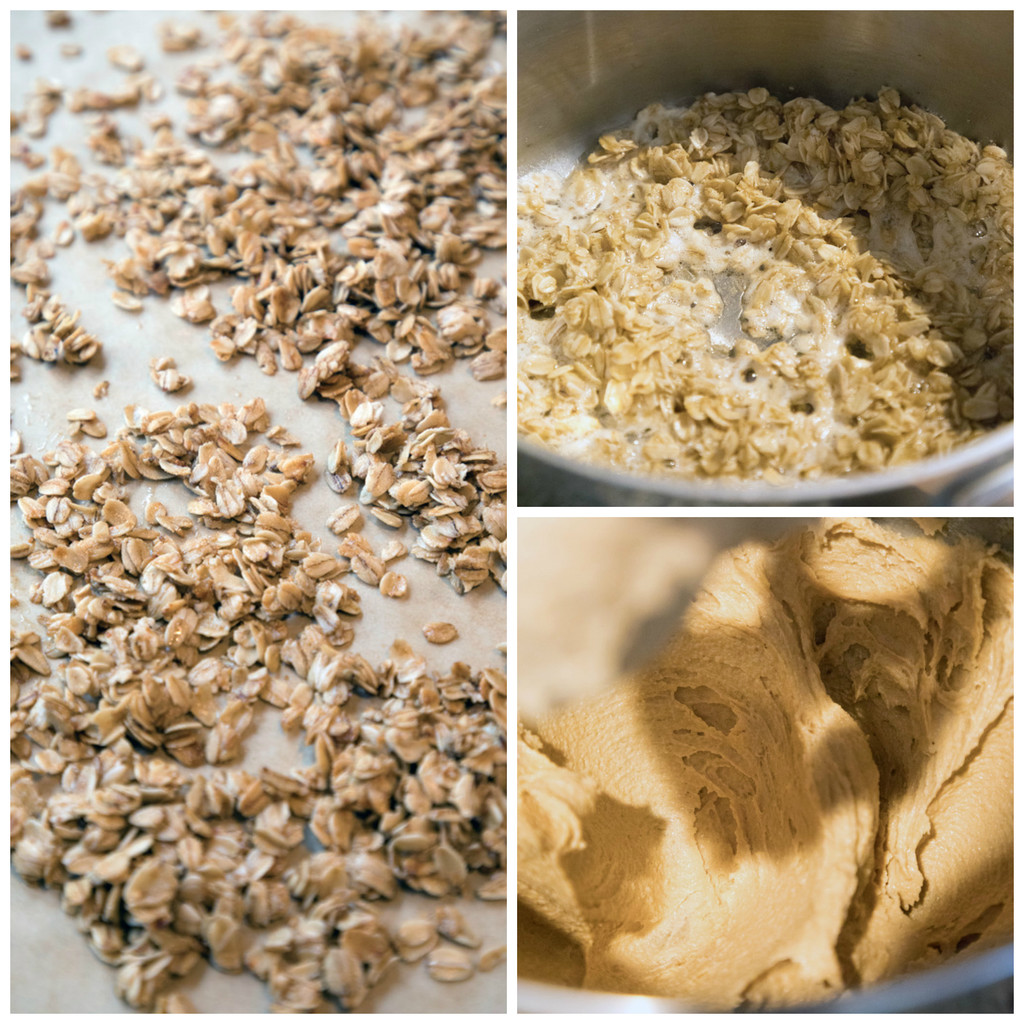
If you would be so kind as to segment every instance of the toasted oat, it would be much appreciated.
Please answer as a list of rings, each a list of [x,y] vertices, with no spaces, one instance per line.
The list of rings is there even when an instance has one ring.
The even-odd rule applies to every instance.
[[[101,350],[101,344],[97,338],[78,325],[80,311],[69,314],[58,296],[52,296],[45,292],[39,292],[30,321],[35,324],[23,338],[19,349],[31,358],[47,362],[61,361],[74,365],[88,362]],[[44,267],[35,269],[44,281],[48,276]],[[24,282],[28,269],[23,264],[21,276]]]
[[[468,925],[463,914],[455,907],[451,905],[446,905],[439,908],[436,913],[438,934],[444,938],[462,946],[474,949],[479,948],[481,941]]]
[[[401,540],[393,539],[386,542],[380,553],[381,560],[386,563],[405,556],[409,552],[407,547]]]
[[[379,588],[380,592],[385,596],[393,598],[400,598],[406,596],[409,590],[407,578],[400,574],[389,571],[380,578]]]
[[[194,285],[175,295],[171,300],[170,307],[177,315],[194,323],[200,323],[211,320],[216,316],[216,311],[211,302],[209,288],[205,285]]]
[[[397,529],[402,526],[404,521],[401,515],[396,512],[386,509],[378,507],[374,507],[370,509],[371,515],[380,522],[389,527]]]
[[[427,970],[435,980],[443,982],[456,982],[468,980],[474,974],[474,967],[469,957],[461,951],[445,947],[433,949],[426,958]]]
[[[142,71],[144,64],[143,58],[135,48],[128,44],[121,44],[107,48],[107,58],[113,66],[123,71],[135,73]]]
[[[423,626],[423,633],[428,642],[435,644],[445,644],[451,642],[457,638],[458,632],[456,628],[452,623],[444,622],[432,622]]]
[[[433,950],[437,942],[438,934],[436,925],[427,919],[417,918],[403,921],[395,932],[395,944],[402,961],[413,962],[424,957]]]
[[[155,1012],[162,1013],[193,1013],[198,1012],[190,999],[182,993],[174,992],[160,995],[156,998]]]
[[[506,897],[507,880],[504,874],[497,874],[477,889],[475,894],[477,898],[486,901],[493,901],[497,900],[504,901]]]
[[[499,946],[486,951],[480,955],[478,963],[478,970],[482,972],[488,972],[492,970],[497,966],[505,961],[506,958],[507,946]]]
[[[105,425],[98,417],[94,410],[86,409],[76,409],[67,412],[67,418],[71,426],[71,436],[76,438],[80,433],[96,438],[107,437],[107,429]]]
[[[170,357],[160,357],[150,360],[150,376],[154,383],[163,391],[170,393],[176,392],[190,386],[192,382],[190,377],[181,373],[177,370],[175,360]]]
[[[106,437],[108,432],[106,426],[92,410],[88,411],[92,414],[86,418],[75,420],[73,426],[89,437],[98,438]],[[69,413],[69,419],[73,418]],[[74,436],[74,430],[71,435]]]
[[[348,454],[344,442],[339,439],[332,449],[327,462],[327,478],[328,486],[337,493],[345,493],[352,484],[352,477],[349,472],[350,466]]]
[[[283,447],[291,447],[300,445],[301,443],[293,434],[281,425],[277,425],[270,430],[267,434],[268,439]]]
[[[55,227],[53,235],[54,244],[65,247],[73,241],[75,234],[74,226],[69,221],[63,220]]]
[[[481,381],[503,379],[506,375],[506,356],[504,352],[498,351],[485,351],[476,356],[471,362],[471,372],[476,379]]]
[[[357,529],[361,521],[361,512],[357,505],[352,504],[341,506],[328,517],[326,524],[331,531],[338,535],[344,535],[353,529]]]
[[[143,304],[137,297],[125,292],[115,290],[112,294],[112,302],[118,307],[126,311],[133,312],[140,312],[143,308]]]
[[[155,117],[149,149],[120,130],[110,112],[152,101],[162,90],[128,46],[108,54],[129,76],[111,92],[40,83],[17,123],[26,136],[39,137],[60,105],[89,117],[91,155],[119,172],[103,181],[57,147],[46,172],[12,198],[12,280],[25,288],[29,333],[11,352],[49,361],[86,362],[101,346],[50,289],[49,259],[75,237],[128,247],[108,263],[116,305],[136,313],[150,294],[193,323],[207,323],[217,358],[251,355],[264,372],[296,372],[300,395],[334,400],[354,439],[333,445],[324,478],[340,494],[359,481],[358,502],[337,511],[328,525],[344,539],[335,558],[291,516],[291,496],[315,474],[299,437],[271,423],[262,400],[152,411],[129,404],[122,427],[97,450],[68,437],[40,457],[12,454],[11,489],[32,539],[11,548],[38,578],[28,598],[46,611],[44,636],[12,634],[12,863],[25,878],[56,889],[100,959],[117,966],[116,992],[135,1009],[195,1012],[172,988],[204,956],[226,971],[250,971],[269,986],[273,1013],[354,1010],[400,958],[422,959],[437,940],[389,930],[377,908],[406,889],[451,899],[505,868],[504,704],[491,678],[460,663],[439,674],[402,641],[375,667],[352,649],[361,600],[347,573],[395,598],[408,583],[385,565],[408,549],[388,541],[380,555],[356,532],[364,516],[418,534],[415,553],[463,592],[504,574],[505,495],[496,457],[448,420],[438,388],[397,372],[391,354],[423,374],[495,349],[487,314],[503,315],[501,287],[472,281],[482,249],[504,247],[504,84],[485,61],[500,15],[442,16],[428,34],[393,35],[368,22],[351,36],[299,26],[290,15],[224,25],[224,58],[187,71],[177,85],[191,100],[184,144],[163,114]],[[311,757],[289,768],[239,768],[256,715],[270,709],[303,741]],[[198,29],[167,26],[161,47],[176,53],[202,44]],[[225,175],[207,157],[221,144],[258,157]],[[69,208],[52,238],[39,235],[45,200]],[[77,409],[69,422],[82,432],[106,430],[93,409]],[[358,340],[368,335],[383,353],[365,367],[352,359]],[[172,359],[151,367],[159,387],[181,382]],[[230,312],[217,314],[210,285],[230,282]],[[467,969],[441,956],[430,972],[453,981]],[[308,166],[294,159],[295,145],[314,154]]]
[[[170,22],[161,24],[160,31],[160,42],[163,52],[181,52],[198,48],[202,43],[202,36],[199,27]]]

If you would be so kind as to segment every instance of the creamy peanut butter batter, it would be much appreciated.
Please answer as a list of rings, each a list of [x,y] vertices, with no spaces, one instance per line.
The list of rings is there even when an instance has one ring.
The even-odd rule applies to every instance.
[[[820,998],[1010,939],[1012,929],[1012,576],[1004,555],[975,537],[924,536],[861,520],[828,522],[774,544],[748,543],[719,558],[669,648],[652,667],[609,690],[546,716],[520,734],[519,819],[520,972],[529,976],[594,989],[684,998],[703,1008],[772,1007]]]
[[[643,475],[696,479],[758,479],[776,483],[883,469],[951,450],[1012,419],[1012,168],[1004,150],[972,142],[889,88],[834,110],[810,96],[781,101],[760,86],[745,92],[708,93],[684,109],[651,104],[628,126],[601,136],[583,164],[541,168],[519,180],[518,336],[517,419],[521,435],[569,459]]]

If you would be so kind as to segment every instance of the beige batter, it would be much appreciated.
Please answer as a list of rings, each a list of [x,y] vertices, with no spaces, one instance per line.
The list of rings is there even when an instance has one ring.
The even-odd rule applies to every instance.
[[[1012,936],[1012,574],[1003,556],[976,538],[949,539],[857,520],[829,522],[773,545],[750,543],[721,556],[667,651],[651,668],[610,690],[549,714],[520,735],[519,790],[520,972],[526,976],[594,989],[685,998],[707,1009],[772,1006],[823,998],[973,949],[999,944]]]

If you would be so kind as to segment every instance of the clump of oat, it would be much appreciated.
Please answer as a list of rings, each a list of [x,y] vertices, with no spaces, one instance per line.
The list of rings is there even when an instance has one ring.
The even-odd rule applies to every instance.
[[[26,310],[26,316],[33,325],[23,338],[20,347],[24,354],[34,359],[50,363],[59,361],[72,365],[87,363],[101,350],[101,344],[95,335],[85,330],[79,323],[80,312],[69,313],[57,295],[51,295],[46,291],[32,289],[33,298]]]
[[[71,427],[71,438],[75,437],[80,433],[91,437],[100,438],[107,436],[107,429],[94,410],[88,409],[75,409],[67,412],[66,417]]]
[[[222,360],[251,355],[265,372],[297,371],[299,397],[335,400],[356,439],[357,459],[349,466],[344,448],[330,459],[328,483],[341,494],[357,479],[370,516],[393,528],[408,520],[421,534],[413,556],[433,562],[461,593],[492,579],[503,585],[505,566],[505,471],[495,456],[449,422],[439,390],[399,372],[406,363],[416,376],[432,375],[465,357],[476,380],[504,377],[506,332],[488,319],[505,314],[504,288],[496,279],[475,277],[484,250],[505,248],[505,80],[487,69],[486,56],[502,20],[496,16],[450,18],[393,48],[390,34],[368,24],[351,36],[300,25],[287,17],[229,29],[223,48],[240,81],[212,82],[205,76],[183,88],[193,99],[186,132],[205,147],[242,146],[257,158],[228,175],[161,121],[148,148],[126,144],[111,121],[99,121],[90,144],[101,160],[124,168],[115,180],[98,184],[84,178],[76,158],[60,151],[54,168],[28,183],[15,198],[13,278],[29,291],[26,315],[34,326],[20,344],[29,357],[75,364],[89,361],[101,346],[48,290],[50,250],[36,235],[44,197],[68,202],[76,214],[68,228],[87,241],[122,235],[131,255],[109,263],[116,305],[137,313],[146,294],[168,297],[173,311],[193,324],[209,324],[213,352]],[[136,72],[116,95],[46,89],[28,118],[42,124],[61,101],[75,110],[108,110],[145,101],[158,87],[150,78]],[[231,282],[231,312],[216,309],[209,284],[220,279]],[[360,338],[384,347],[370,367],[351,358]],[[401,418],[389,423],[384,397],[399,403]],[[310,148],[314,170],[297,159],[296,145]],[[265,70],[267,38],[274,38],[273,74]],[[128,51],[116,50],[117,60],[135,66]]]
[[[504,287],[491,279],[475,280],[474,268],[485,251],[505,248],[505,79],[486,72],[486,55],[496,34],[493,18],[448,18],[423,35],[411,35],[399,46],[382,30],[367,24],[351,35],[301,25],[288,18],[258,25],[260,36],[240,26],[230,29],[223,48],[238,80],[213,82],[205,74],[181,89],[192,97],[186,132],[205,147],[244,145],[258,159],[228,176],[161,124],[150,147],[132,155],[126,174],[100,189],[75,196],[96,238],[117,227],[133,253],[111,269],[119,291],[140,294],[173,290],[174,311],[195,323],[211,321],[213,351],[222,359],[251,354],[266,372],[301,369],[304,355],[361,331],[385,347],[389,358],[424,374],[437,372],[457,358],[473,358],[472,373],[483,381],[504,376],[504,332],[489,326],[488,313],[505,314]],[[114,94],[47,86],[19,124],[44,132],[46,118],[63,101],[74,111],[111,109],[143,103],[159,89],[150,76],[136,73]],[[51,172],[27,185],[26,194],[67,198],[84,187],[77,169],[73,180],[57,182]],[[208,281],[233,277],[232,311],[219,316],[209,300]],[[139,69],[127,46],[111,51],[120,67]],[[296,146],[310,148],[313,170],[297,159]],[[276,38],[275,57],[267,55],[263,36]],[[345,253],[329,239],[336,230],[344,240]],[[26,232],[18,232],[22,249],[31,250]]]
[[[120,44],[110,47],[107,51],[107,58],[113,66],[123,71],[135,73],[142,71],[144,64],[144,60],[137,50],[129,44]]]
[[[164,392],[171,393],[187,388],[191,385],[191,378],[186,375],[180,373],[177,369],[175,360],[170,357],[158,357],[150,361],[150,376],[154,383]]]
[[[563,186],[528,181],[519,207],[524,224],[519,263],[519,324],[525,343],[519,383],[519,419],[522,433],[572,456],[640,472],[778,480],[875,470],[947,451],[1012,418],[1012,170],[1002,149],[973,143],[888,89],[837,111],[806,97],[784,103],[762,90],[706,96],[685,111],[648,107],[628,131],[609,134]]]
[[[197,26],[173,22],[164,22],[159,29],[161,49],[165,52],[181,52],[199,48],[202,44],[202,33]]]
[[[343,579],[348,573],[376,575],[378,558],[356,543],[343,559],[326,553],[289,515],[291,497],[311,471],[310,455],[278,453],[255,439],[271,427],[261,400],[238,407],[189,404],[165,413],[128,408],[125,426],[99,454],[69,439],[39,460],[13,445],[12,488],[34,542],[18,553],[41,575],[29,598],[48,609],[45,634],[12,634],[12,837],[14,866],[23,877],[63,891],[64,903],[103,960],[117,966],[117,992],[136,1009],[181,1007],[170,987],[204,955],[225,971],[248,970],[267,981],[279,1012],[323,1012],[330,996],[354,1010],[391,964],[425,955],[433,941],[407,926],[392,935],[375,913],[374,905],[397,896],[399,884],[440,898],[475,890],[481,899],[501,898],[505,860],[505,681],[501,673],[458,665],[437,675],[401,640],[379,668],[348,650],[361,601]],[[298,731],[314,757],[308,767],[250,773],[229,766],[238,758],[259,707],[279,708],[284,729]],[[170,516],[158,501],[137,515],[130,500],[133,480],[178,480],[194,493],[185,516]],[[439,982],[470,978],[477,960],[440,946],[429,953],[428,971]],[[456,947],[479,945],[459,911],[446,905],[438,913],[437,933]],[[306,828],[317,838],[322,853],[302,846]],[[90,423],[90,410],[80,410],[74,421]],[[376,698],[354,708],[356,694]],[[200,775],[185,769],[217,767]]]
[[[353,435],[354,456],[338,441],[328,460],[328,485],[343,494],[360,481],[359,502],[387,525],[395,526],[408,519],[420,534],[411,551],[414,557],[436,564],[438,574],[449,579],[456,590],[463,594],[492,579],[504,589],[507,557],[506,471],[491,450],[475,446],[467,433],[450,425],[438,388],[400,374],[392,361],[379,357],[372,368],[351,361],[347,344],[339,343],[323,350],[299,378],[310,382],[302,397],[318,396],[335,400]],[[345,533],[357,522],[358,507],[340,508],[327,523],[334,532]],[[401,416],[397,421],[389,419],[385,396],[400,404]]]

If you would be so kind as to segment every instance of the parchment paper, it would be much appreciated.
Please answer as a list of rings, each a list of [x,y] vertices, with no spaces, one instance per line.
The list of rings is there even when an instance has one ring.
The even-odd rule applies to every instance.
[[[322,478],[326,456],[339,436],[349,437],[334,403],[298,400],[297,375],[283,370],[266,377],[249,356],[221,364],[209,348],[208,325],[194,326],[172,314],[165,300],[150,296],[141,315],[119,310],[109,300],[114,287],[102,261],[129,255],[123,241],[115,238],[89,244],[78,239],[51,262],[52,289],[72,309],[82,309],[81,324],[104,342],[103,353],[86,366],[75,368],[20,359],[22,379],[11,386],[12,426],[22,434],[24,450],[40,455],[67,433],[66,412],[77,407],[95,408],[112,437],[123,423],[123,407],[130,402],[152,410],[171,409],[187,401],[240,404],[257,394],[265,398],[272,422],[285,425],[317,459],[317,474],[295,499],[293,515],[333,553],[338,540],[323,525],[330,511],[357,498],[330,492]],[[106,49],[116,43],[132,43],[167,90],[162,101],[111,114],[125,133],[151,139],[145,117],[158,109],[170,113],[176,136],[184,139],[185,101],[172,87],[183,68],[220,54],[214,45],[192,53],[164,54],[159,47],[156,28],[166,19],[201,25],[208,41],[218,39],[217,15],[186,12],[73,12],[71,28],[46,29],[42,11],[12,13],[10,48],[26,43],[34,53],[30,61],[12,60],[12,108],[20,110],[37,76],[55,80],[69,88],[115,89],[125,75],[107,62]],[[388,599],[351,577],[345,580],[359,589],[363,610],[352,649],[379,665],[395,638],[406,638],[436,672],[459,660],[476,667],[505,665],[497,646],[506,639],[505,600],[492,583],[461,597],[426,563],[408,556],[389,566],[409,578],[410,594],[403,600]],[[113,971],[93,956],[73,920],[60,912],[57,892],[29,887],[11,872],[11,1008],[13,1012],[131,1013],[113,994]],[[506,966],[450,986],[432,981],[422,963],[394,967],[360,1009],[379,1012],[504,1012]],[[505,414],[491,402],[504,391],[505,381],[476,382],[463,361],[430,379],[441,387],[452,422],[504,458]],[[252,975],[226,976],[204,962],[183,985],[200,1012],[267,1012],[271,996]],[[85,146],[89,115],[72,115],[62,108],[53,116],[47,136],[32,145],[47,155],[55,144],[77,153],[84,167],[112,177],[118,169],[96,165]],[[246,741],[246,763],[286,766],[300,756],[298,745],[282,733],[276,713],[263,713],[257,734]],[[506,943],[505,906],[467,898],[462,908],[487,949]],[[194,378],[189,391],[166,395],[149,380],[149,359],[173,355],[180,371]],[[12,625],[37,628],[39,608],[26,600],[27,584],[38,576],[19,562],[12,580],[12,591],[22,599],[12,610]],[[191,494],[171,481],[137,489],[130,504],[139,516],[151,494],[180,513]],[[399,919],[433,913],[438,901],[405,893],[381,915]],[[397,536],[410,547],[417,537],[409,525],[392,531],[367,515],[362,530],[378,552],[386,539]],[[427,644],[420,629],[431,620],[455,623],[460,638],[444,647]],[[295,12],[305,22],[342,27],[353,24],[356,14],[340,12]],[[23,336],[24,290],[12,286],[12,338]],[[41,227],[46,234],[65,216],[60,204],[53,204]],[[482,274],[505,277],[504,253],[480,268]],[[364,341],[354,359],[367,364],[381,348]],[[36,172],[12,163],[12,188]],[[225,289],[212,288],[218,313],[229,310]],[[61,43],[80,43],[81,56],[61,57]],[[95,400],[91,390],[101,380],[110,380],[109,395]],[[11,541],[26,535],[15,506]],[[423,15],[404,13],[386,17],[419,21]],[[494,53],[495,68],[504,66],[504,50]],[[106,442],[84,438],[83,442],[100,450]]]

